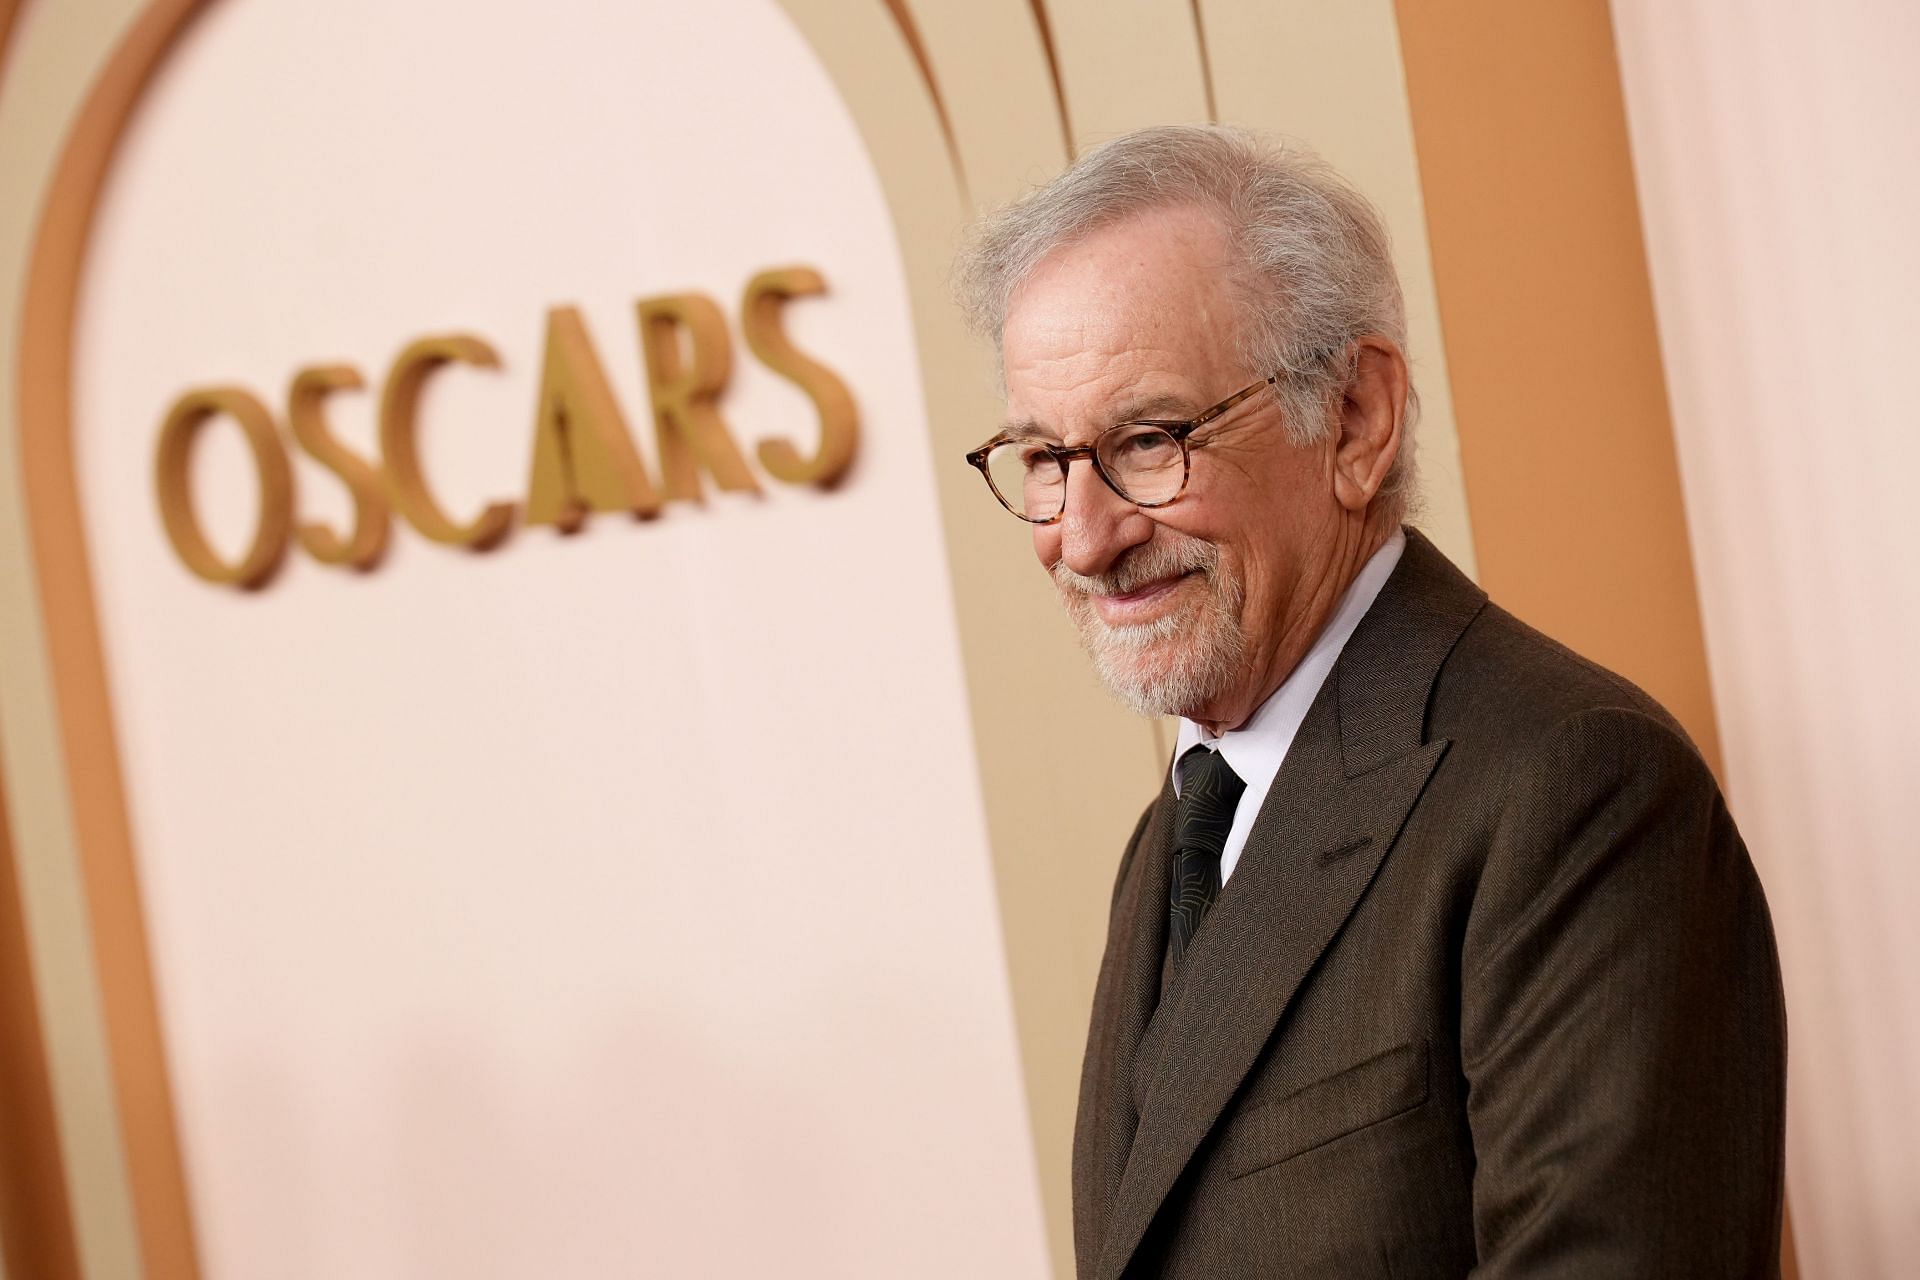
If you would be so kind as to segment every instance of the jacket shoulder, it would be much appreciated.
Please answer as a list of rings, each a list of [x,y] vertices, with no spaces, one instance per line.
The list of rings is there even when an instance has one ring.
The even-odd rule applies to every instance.
[[[1634,726],[1634,736],[1665,744],[1678,753],[1699,759],[1698,749],[1676,719],[1653,697],[1624,677],[1562,645],[1491,602],[1470,623],[1438,672],[1430,702],[1429,733],[1482,748],[1527,751],[1564,731],[1570,722],[1595,726]]]

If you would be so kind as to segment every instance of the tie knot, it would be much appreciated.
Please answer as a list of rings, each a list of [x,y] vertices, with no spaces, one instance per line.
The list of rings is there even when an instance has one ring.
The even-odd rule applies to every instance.
[[[1180,809],[1206,813],[1233,813],[1246,784],[1233,770],[1221,752],[1197,744],[1185,753],[1178,765],[1180,785]]]

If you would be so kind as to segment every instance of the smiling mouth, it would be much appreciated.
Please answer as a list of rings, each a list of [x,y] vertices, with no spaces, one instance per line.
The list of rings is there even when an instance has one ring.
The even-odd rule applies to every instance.
[[[1153,621],[1162,614],[1181,584],[1201,571],[1196,569],[1152,582],[1128,592],[1109,595],[1095,595],[1091,598],[1102,621],[1110,626],[1136,625]]]

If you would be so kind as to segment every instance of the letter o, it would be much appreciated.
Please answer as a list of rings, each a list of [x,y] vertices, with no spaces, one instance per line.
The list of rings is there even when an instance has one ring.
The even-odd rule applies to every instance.
[[[261,588],[272,578],[286,554],[293,518],[293,481],[290,463],[268,407],[242,387],[219,387],[190,390],[176,401],[162,425],[156,459],[156,488],[164,527],[175,550],[191,572],[208,581],[248,589]],[[258,482],[260,507],[252,542],[238,564],[223,560],[206,539],[193,505],[190,477],[192,453],[204,427],[218,416],[229,417],[240,425],[251,453]]]

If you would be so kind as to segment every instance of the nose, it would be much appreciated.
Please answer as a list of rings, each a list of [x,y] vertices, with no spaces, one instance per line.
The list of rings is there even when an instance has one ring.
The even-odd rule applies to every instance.
[[[1113,491],[1099,476],[1089,460],[1081,460],[1069,467],[1065,512],[1056,526],[1059,539],[1059,560],[1074,572],[1090,576],[1106,572],[1122,554],[1152,537],[1153,522],[1142,510]]]

